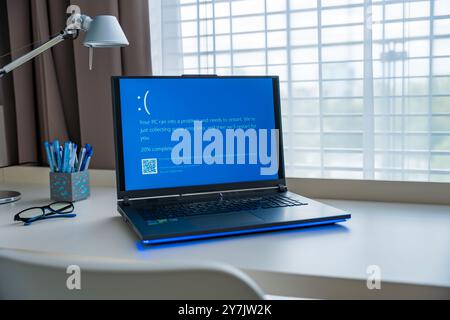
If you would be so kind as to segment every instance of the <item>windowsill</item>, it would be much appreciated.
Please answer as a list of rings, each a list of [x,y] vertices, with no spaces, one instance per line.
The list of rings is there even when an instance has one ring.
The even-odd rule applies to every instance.
[[[395,181],[356,180],[319,179],[301,178],[288,178],[288,185],[292,191],[310,198],[339,199],[369,201],[394,202],[415,203],[440,204],[450,205],[450,195],[449,197],[450,183]]]
[[[295,192],[310,198],[357,200],[364,201],[397,202],[439,204],[450,204],[450,199],[449,195],[450,183],[414,182],[384,181],[356,180],[319,179],[303,178],[288,178],[288,185],[291,191]],[[49,181],[49,175],[48,168],[44,167],[22,166],[21,166],[0,169],[0,188],[2,184],[15,184],[48,185]],[[91,186],[102,187],[111,187],[115,188],[115,172],[112,170],[90,170],[91,182]]]

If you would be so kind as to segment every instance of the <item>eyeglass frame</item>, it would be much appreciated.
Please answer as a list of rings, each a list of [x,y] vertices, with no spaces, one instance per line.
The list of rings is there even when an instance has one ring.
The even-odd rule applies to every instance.
[[[23,210],[18,213],[14,216],[14,221],[19,221],[23,222],[25,226],[31,225],[33,222],[39,221],[57,218],[73,218],[77,216],[73,213],[75,209],[73,202],[63,201],[57,201],[45,206],[37,207],[31,207]],[[38,215],[34,217],[30,218],[21,218],[20,215],[27,211],[34,210],[38,210],[39,208],[42,212],[42,215]],[[68,204],[60,210],[55,210],[50,207],[57,204],[63,204],[61,205]],[[66,213],[62,211],[69,209]],[[46,211],[51,211],[47,214]]]

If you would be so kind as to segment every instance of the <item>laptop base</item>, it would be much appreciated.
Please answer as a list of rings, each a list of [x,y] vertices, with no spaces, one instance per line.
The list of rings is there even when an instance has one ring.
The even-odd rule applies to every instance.
[[[209,239],[216,238],[221,238],[231,236],[260,233],[276,231],[289,230],[317,226],[334,224],[347,221],[347,219],[339,219],[335,220],[331,220],[312,222],[308,222],[296,224],[258,228],[242,230],[221,232],[216,233],[204,234],[189,236],[183,236],[170,238],[150,240],[144,240],[141,242],[145,245],[157,245],[190,241]]]

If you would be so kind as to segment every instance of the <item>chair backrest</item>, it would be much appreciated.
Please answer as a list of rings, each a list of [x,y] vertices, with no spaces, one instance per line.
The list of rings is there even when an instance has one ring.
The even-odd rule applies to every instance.
[[[214,263],[202,263],[141,261],[65,255],[20,250],[0,249],[0,299],[203,299],[207,300],[218,299],[251,300],[263,298],[263,293],[248,276],[236,269],[225,265]]]

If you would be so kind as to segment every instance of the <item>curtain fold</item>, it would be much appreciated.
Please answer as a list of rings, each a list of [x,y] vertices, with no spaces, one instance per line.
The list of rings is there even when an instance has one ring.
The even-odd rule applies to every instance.
[[[98,49],[94,50],[94,69],[90,71],[88,65],[88,49],[83,46],[84,33],[76,41],[65,41],[13,72],[13,78],[17,124],[18,162],[45,162],[45,155],[42,145],[44,140],[59,139],[63,141],[69,139],[80,144],[90,143],[96,149],[91,164],[91,168],[110,169],[114,168],[114,148],[111,85],[111,75],[151,75],[150,35],[147,0],[72,0],[7,0],[10,41],[11,50],[36,42],[36,46],[46,41],[64,28],[67,20],[66,9],[71,3],[80,6],[82,13],[94,17],[98,15],[113,15],[117,16],[131,44],[128,48]],[[13,59],[27,52],[30,48],[13,54]]]
[[[35,65],[35,75],[36,103],[38,118],[38,134],[37,132],[38,142],[48,140],[53,137],[58,137],[63,141],[69,140],[69,132],[67,123],[64,112],[64,104],[68,101],[68,97],[64,97],[61,91],[60,83],[62,85],[71,81],[69,73],[66,78],[58,79],[54,57],[59,48],[56,48],[36,58]],[[32,0],[31,5],[33,32],[33,39],[46,39],[52,36],[58,32],[50,29],[50,19],[53,19],[48,14],[48,7],[55,4],[55,0],[48,2],[40,0]],[[42,155],[42,143],[40,143],[39,148]]]
[[[38,133],[36,120],[37,114],[37,109],[35,101],[34,71],[33,64],[28,63],[13,72],[12,76],[14,87],[15,106],[17,127],[17,136],[18,158],[18,163],[31,162],[36,162],[39,160],[38,153]],[[25,50],[14,51],[14,49],[23,47],[36,41],[33,37],[32,28],[31,9],[29,1],[21,0],[7,0],[8,22],[10,38],[10,47],[13,52],[11,56],[13,60],[17,58],[26,52]]]
[[[0,167],[9,165],[17,162],[18,153],[17,146],[16,121],[16,115],[14,105],[14,89],[12,81],[12,75],[9,74],[4,76],[0,82]],[[5,65],[11,62],[11,56],[7,53],[11,52],[10,48],[9,33],[6,1],[0,1],[0,65]]]

